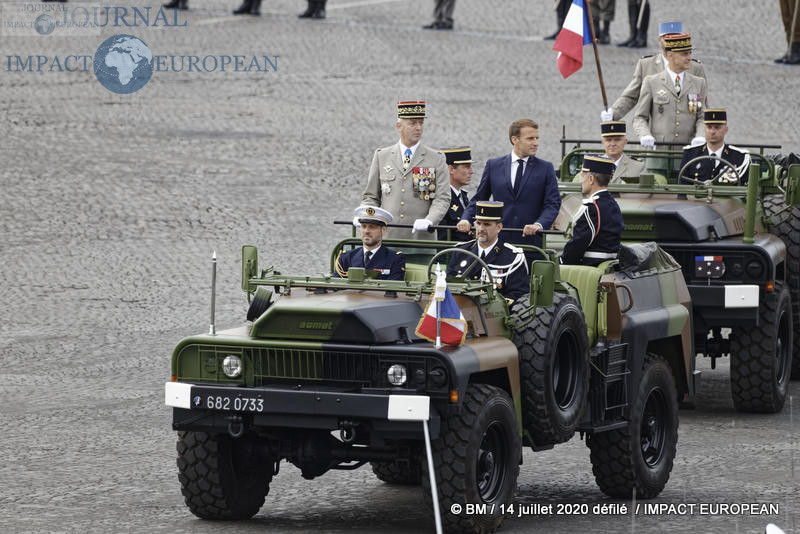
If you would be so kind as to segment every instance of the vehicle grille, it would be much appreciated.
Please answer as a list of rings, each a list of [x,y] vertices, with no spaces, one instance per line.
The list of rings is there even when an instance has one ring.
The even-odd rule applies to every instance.
[[[344,351],[283,349],[279,348],[249,348],[244,351],[251,354],[255,385],[265,385],[272,382],[288,379],[294,380],[327,382],[343,385],[374,387],[389,387],[386,373],[390,365],[397,363],[404,363],[410,371],[417,368],[428,369],[434,360],[418,356],[387,355],[364,352]]]

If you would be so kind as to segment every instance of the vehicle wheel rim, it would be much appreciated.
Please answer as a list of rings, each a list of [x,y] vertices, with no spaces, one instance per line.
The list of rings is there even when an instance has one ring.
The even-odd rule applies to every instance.
[[[665,393],[657,388],[652,390],[648,396],[643,412],[641,421],[640,440],[643,460],[650,467],[655,467],[663,459],[667,430],[665,422],[668,413]]]
[[[781,384],[786,380],[788,368],[787,364],[789,357],[790,345],[788,341],[791,326],[786,313],[781,313],[778,325],[778,333],[776,343],[776,378],[778,383]]]
[[[554,358],[552,376],[554,396],[559,408],[563,410],[568,408],[574,403],[577,389],[579,358],[577,340],[573,332],[568,330],[563,332],[558,341]]]
[[[506,473],[505,467],[508,462],[507,445],[504,432],[500,423],[494,421],[483,435],[476,459],[476,475],[479,494],[483,502],[492,502],[496,500],[502,491],[504,485]]]

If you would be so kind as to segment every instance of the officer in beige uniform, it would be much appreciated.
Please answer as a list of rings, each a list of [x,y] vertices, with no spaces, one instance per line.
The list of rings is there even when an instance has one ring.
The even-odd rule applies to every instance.
[[[644,80],[637,106],[634,113],[633,126],[634,132],[639,136],[641,145],[646,148],[654,148],[656,144],[668,142],[697,145],[705,143],[702,112],[707,100],[707,86],[705,80],[689,73],[692,49],[691,34],[665,36],[665,44],[668,67],[661,73],[649,76]]]
[[[400,138],[397,144],[376,150],[372,161],[367,185],[363,193],[361,204],[381,207],[394,214],[396,223],[413,225],[413,229],[391,228],[387,233],[387,238],[400,239],[435,239],[435,234],[426,231],[429,226],[438,225],[450,206],[449,175],[445,157],[442,153],[420,144],[426,113],[425,101],[402,101],[397,104],[398,118],[396,125]]]
[[[682,22],[665,22],[659,24],[659,42],[661,46],[662,53],[642,57],[637,63],[633,78],[620,96],[608,110],[601,112],[601,121],[621,120],[637,104],[643,80],[648,76],[662,72],[667,68],[666,51],[664,45],[666,35],[682,34]],[[697,59],[692,59],[688,72],[695,76],[706,79],[706,74],[702,64]]]
[[[605,150],[604,157],[614,161],[615,165],[615,169],[612,177],[609,183],[623,183],[623,178],[638,178],[644,169],[644,163],[638,160],[634,159],[623,153],[624,148],[627,144],[626,129],[626,123],[623,121],[610,121],[601,123],[601,130],[602,144]]]

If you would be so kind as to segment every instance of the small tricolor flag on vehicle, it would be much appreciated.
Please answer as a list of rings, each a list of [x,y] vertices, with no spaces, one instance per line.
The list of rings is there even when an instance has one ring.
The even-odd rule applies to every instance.
[[[705,261],[709,262],[718,261],[723,261],[723,257],[721,256],[696,256],[694,261]]]
[[[449,289],[446,284],[446,275],[444,271],[436,270],[437,280],[434,291],[415,331],[416,335],[435,343],[437,339],[437,306],[439,314],[439,338],[442,344],[457,346],[463,344],[466,334],[467,327],[465,319]]]
[[[585,6],[585,0],[573,0],[562,27],[552,49],[558,51],[557,66],[564,79],[583,67],[583,46],[592,42],[591,34]]]

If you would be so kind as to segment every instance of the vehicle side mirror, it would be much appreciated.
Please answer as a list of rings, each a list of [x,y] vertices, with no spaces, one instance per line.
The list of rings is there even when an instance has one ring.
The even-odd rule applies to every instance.
[[[800,164],[793,164],[788,167],[787,182],[785,191],[786,205],[795,207],[800,206]]]
[[[554,296],[554,284],[555,280],[556,266],[552,261],[542,260],[536,260],[532,263],[530,283],[530,294],[529,301],[531,306],[541,307],[548,307],[553,304]]]
[[[242,289],[249,293],[250,289],[249,279],[257,276],[258,270],[258,256],[257,247],[249,245],[244,245],[242,248]]]

